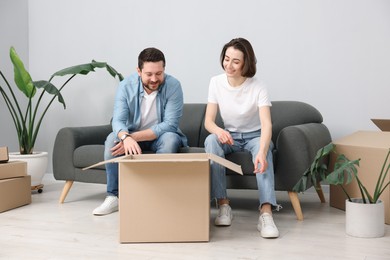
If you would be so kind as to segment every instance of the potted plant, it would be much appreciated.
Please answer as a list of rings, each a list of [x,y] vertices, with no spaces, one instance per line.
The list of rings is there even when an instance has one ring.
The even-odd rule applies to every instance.
[[[91,63],[77,65],[63,69],[52,74],[49,80],[45,80],[33,81],[31,76],[13,47],[10,47],[10,56],[14,69],[14,80],[16,86],[22,94],[22,98],[18,98],[6,77],[0,70],[0,74],[3,84],[0,80],[0,92],[11,116],[17,133],[20,155],[28,155],[30,158],[39,155],[34,150],[34,146],[45,115],[56,98],[62,104],[65,110],[66,106],[63,96],[61,94],[62,89],[77,75],[86,75],[90,72],[94,72],[96,68],[106,68],[110,75],[114,77],[118,76],[119,80],[123,80],[123,76],[112,67],[105,62],[99,62],[92,60]],[[52,82],[53,78],[61,76],[69,76],[58,89]],[[47,103],[42,103],[44,102],[42,98],[46,93],[53,96]],[[43,151],[43,157],[46,158],[46,165],[41,166],[44,174],[47,164],[47,153]],[[29,167],[36,164],[27,161],[29,174],[35,171]],[[31,186],[39,186],[43,176],[37,179]],[[25,96],[24,100],[21,99]]]
[[[337,154],[334,164],[332,168],[328,168],[328,158],[331,152],[335,152],[335,145],[331,143],[318,151],[312,164],[304,173],[302,177],[294,187],[293,190],[297,192],[303,192],[306,188],[310,180],[313,183],[319,183],[325,181],[330,184],[336,185],[342,189],[346,197],[346,231],[349,235],[361,237],[379,237],[384,235],[384,208],[383,203],[380,199],[381,195],[390,184],[390,182],[387,177],[390,167],[389,159],[390,149],[387,154],[378,177],[373,193],[370,193],[367,187],[363,184],[358,175],[358,168],[360,159],[350,160],[343,154]],[[352,198],[343,186],[352,182],[355,178],[360,194],[360,198]],[[373,225],[367,224],[370,221]]]

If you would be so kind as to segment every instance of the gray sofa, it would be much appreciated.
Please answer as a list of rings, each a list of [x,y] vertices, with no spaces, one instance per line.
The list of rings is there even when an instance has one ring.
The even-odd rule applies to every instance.
[[[275,182],[275,189],[279,191],[287,191],[298,220],[304,220],[298,196],[292,189],[313,160],[317,150],[331,142],[331,137],[328,129],[323,123],[323,118],[319,111],[309,104],[295,101],[273,101],[271,111],[273,126],[273,135],[272,139],[275,145],[274,154]],[[56,180],[66,181],[59,202],[63,203],[71,187],[74,182],[99,183],[106,184],[106,178],[104,165],[94,169],[84,171],[81,169],[103,160],[104,142],[108,134],[112,131],[110,124],[97,126],[81,127],[67,127],[60,130],[56,137],[53,153],[53,173]],[[204,152],[204,141],[208,134],[204,127],[204,117],[206,104],[189,104],[184,105],[183,114],[180,124],[180,128],[187,135],[189,147],[182,148],[180,152]],[[257,189],[251,157],[247,151],[226,155],[226,158],[242,166],[244,177],[227,170],[227,183],[229,189]],[[322,191],[317,190],[321,202],[325,201]],[[219,114],[216,121],[220,126],[224,126]]]

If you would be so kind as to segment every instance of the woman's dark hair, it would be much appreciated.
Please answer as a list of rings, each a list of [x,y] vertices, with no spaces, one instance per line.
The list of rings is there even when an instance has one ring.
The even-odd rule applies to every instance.
[[[223,62],[225,58],[226,52],[226,51],[229,47],[233,47],[235,49],[239,50],[243,53],[244,57],[244,63],[242,71],[242,76],[251,78],[252,77],[256,74],[256,62],[257,62],[255,54],[253,49],[249,41],[243,38],[236,38],[224,45],[220,57],[220,62],[223,69],[224,69]]]
[[[152,48],[148,48],[144,49],[139,55],[138,58],[138,67],[141,71],[143,68],[143,66],[145,62],[156,62],[163,61],[163,66],[165,69],[165,57],[163,53],[159,50],[155,48],[151,47]]]

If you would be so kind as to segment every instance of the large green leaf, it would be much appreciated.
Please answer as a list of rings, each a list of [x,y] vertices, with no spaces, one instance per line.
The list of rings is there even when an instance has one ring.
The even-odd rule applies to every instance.
[[[36,89],[33,84],[31,76],[25,68],[23,63],[13,47],[11,47],[10,50],[10,57],[12,62],[14,66],[14,80],[18,88],[29,98],[34,96],[36,92]]]
[[[123,79],[123,76],[112,67],[105,62],[98,62],[94,60],[93,59],[91,65],[99,68],[103,68],[105,67],[107,71],[108,71],[111,76],[115,78],[117,75],[120,81],[124,80]]]
[[[63,69],[54,73],[53,76],[61,76],[77,74],[87,75],[90,72],[94,71],[95,66],[94,66],[90,63],[86,63],[88,64],[83,64],[77,65]]]
[[[313,185],[315,185],[325,179],[328,171],[327,164],[325,164],[325,160],[328,155],[334,150],[335,146],[333,143],[329,143],[329,144],[325,146],[318,150],[314,159],[308,169],[306,169],[301,178],[293,187],[293,191],[298,192],[304,192],[307,188],[310,180]]]
[[[355,160],[351,161],[342,154],[338,156],[334,166],[334,171],[330,173],[329,174],[326,178],[326,181],[330,184],[337,185],[341,185],[350,183],[357,174],[357,170],[356,166],[359,166],[359,163],[360,159]]]
[[[41,81],[35,81],[33,82],[36,87],[39,88],[43,88],[47,93],[58,96],[58,101],[63,104],[65,110],[66,106],[65,102],[61,93],[51,82],[43,80],[39,80]]]
[[[103,68],[105,67],[110,74],[114,77],[117,76],[121,81],[123,78],[123,76],[105,62],[98,62],[94,60],[91,63],[83,64],[78,65],[66,68],[56,72],[52,75],[52,77],[57,76],[61,76],[79,74],[86,75],[90,72],[94,72],[95,70],[93,69],[98,68]]]
[[[308,183],[307,176],[305,175],[303,175],[301,179],[296,183],[292,190],[296,192],[302,192],[306,191],[307,187],[307,181]]]
[[[110,74],[113,77],[118,76],[118,77],[121,82],[124,78],[121,73],[117,72],[113,67],[107,64],[105,65],[107,66],[105,66],[107,70]]]

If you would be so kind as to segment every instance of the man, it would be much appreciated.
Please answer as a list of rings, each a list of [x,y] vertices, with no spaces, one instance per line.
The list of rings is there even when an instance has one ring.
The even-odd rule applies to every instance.
[[[173,153],[177,152],[181,146],[187,146],[187,139],[178,127],[180,117],[182,116],[183,102],[183,94],[180,82],[173,77],[164,73],[165,69],[165,58],[163,53],[159,50],[155,48],[146,48],[139,55],[137,72],[122,81],[119,86],[116,94],[114,108],[112,126],[114,131],[106,138],[104,158],[106,160],[126,154],[140,154],[144,151],[151,151],[157,153]],[[118,163],[106,163],[107,183],[107,195],[103,203],[93,211],[93,215],[104,215],[109,214],[118,210]]]

